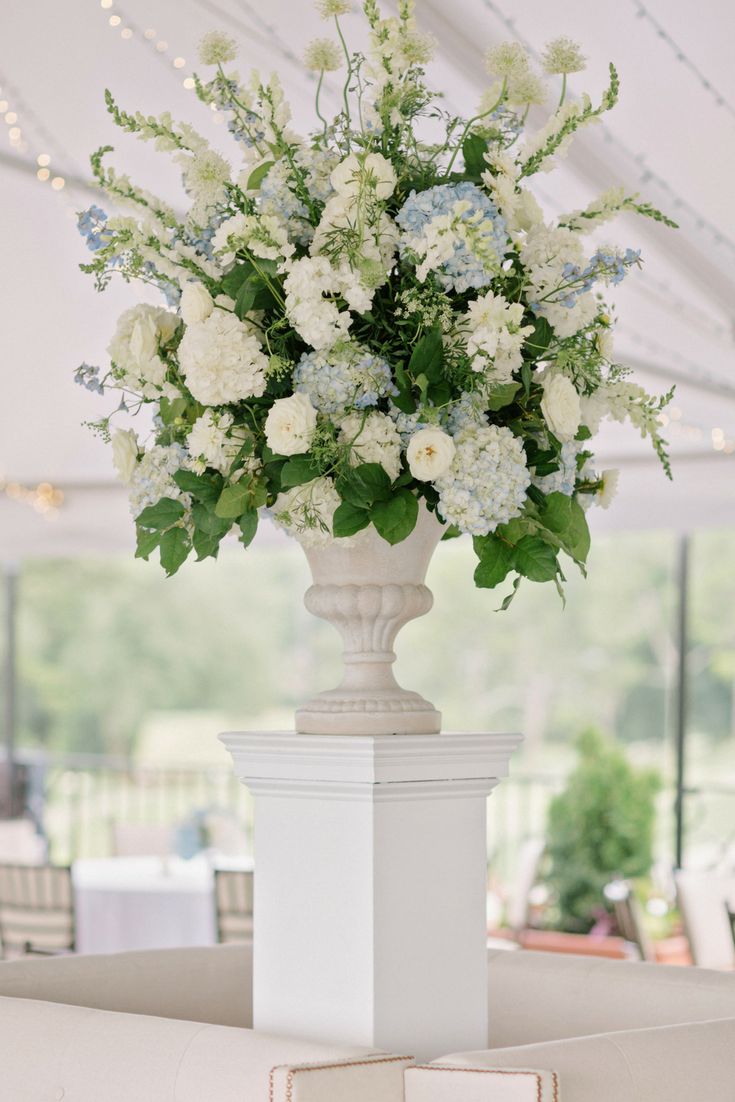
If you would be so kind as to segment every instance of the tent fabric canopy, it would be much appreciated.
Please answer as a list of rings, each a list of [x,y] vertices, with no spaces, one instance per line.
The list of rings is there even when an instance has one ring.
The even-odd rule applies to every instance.
[[[239,69],[279,70],[299,131],[312,129],[314,83],[297,61],[308,40],[331,32],[304,0],[123,0],[123,4],[41,0],[33,5],[14,5],[5,20],[0,95],[21,131],[21,145],[0,144],[2,263],[2,416],[0,420],[0,484],[49,482],[65,491],[65,503],[51,524],[25,501],[0,493],[0,558],[94,550],[105,552],[131,544],[125,495],[114,479],[108,448],[81,424],[109,412],[105,401],[73,384],[73,371],[81,361],[103,364],[116,317],[141,294],[120,282],[100,297],[76,266],[88,256],[75,228],[75,213],[95,199],[89,184],[88,153],[101,144],[115,144],[114,164],[176,205],[183,198],[175,164],[115,128],[105,110],[102,92],[108,86],[124,108],[190,120],[236,165],[239,153],[213,115],[183,83],[197,66],[196,43],[212,27],[229,31],[240,43]],[[571,78],[571,91],[600,96],[611,59],[621,72],[621,104],[598,126],[581,133],[559,169],[532,179],[537,196],[549,217],[581,206],[615,183],[663,208],[681,224],[678,232],[629,215],[603,227],[595,240],[642,248],[645,265],[614,290],[617,358],[633,366],[641,383],[656,391],[677,384],[670,429],[675,481],[667,484],[648,445],[633,430],[605,429],[598,452],[602,466],[622,466],[620,497],[608,514],[594,509],[595,527],[735,525],[735,392],[733,308],[735,301],[735,216],[731,184],[735,153],[735,73],[731,61],[735,11],[726,0],[706,0],[694,7],[683,0],[569,0],[561,7],[530,0],[519,6],[508,0],[416,0],[420,22],[440,43],[430,74],[450,108],[470,114],[488,80],[482,61],[486,47],[515,35],[538,54],[548,39],[565,33],[582,43],[589,69]],[[357,16],[347,16],[344,24],[354,46],[364,42],[364,25]],[[36,179],[40,154],[50,156],[49,181]],[[328,107],[338,108],[339,90],[334,80],[327,89]],[[61,191],[51,187],[57,175],[66,181]]]

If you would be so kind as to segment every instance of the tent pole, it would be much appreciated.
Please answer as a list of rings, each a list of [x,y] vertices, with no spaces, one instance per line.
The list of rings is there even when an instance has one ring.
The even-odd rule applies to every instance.
[[[688,668],[688,609],[690,536],[683,533],[679,539],[677,573],[678,603],[677,630],[677,667],[675,725],[676,766],[675,831],[675,868],[680,869],[683,863],[684,841],[684,820],[686,788],[685,783],[688,690],[687,680]]]
[[[17,727],[17,612],[18,572],[15,564],[6,563],[4,569],[5,609],[5,656],[4,697],[5,701],[4,714],[4,734],[6,769],[6,798],[4,802],[7,818],[12,817],[14,798],[16,725]]]

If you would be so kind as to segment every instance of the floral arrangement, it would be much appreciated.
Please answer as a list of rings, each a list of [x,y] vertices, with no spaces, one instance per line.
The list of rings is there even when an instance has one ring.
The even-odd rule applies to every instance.
[[[599,289],[617,284],[642,261],[633,248],[585,248],[585,234],[625,210],[671,224],[663,214],[615,186],[585,207],[548,224],[528,182],[535,173],[549,171],[579,130],[614,106],[619,92],[615,67],[598,106],[585,95],[567,99],[567,78],[585,66],[578,46],[563,37],[548,45],[543,59],[547,75],[560,78],[560,103],[540,129],[526,134],[529,107],[544,102],[548,89],[516,42],[497,46],[486,54],[490,79],[472,118],[455,117],[427,85],[424,72],[434,44],[416,29],[412,0],[400,0],[397,18],[383,19],[375,0],[362,0],[370,41],[365,53],[350,53],[341,27],[351,0],[316,0],[320,14],[335,25],[336,38],[310,44],[304,62],[315,73],[317,129],[305,140],[289,129],[290,112],[277,77],[241,79],[227,68],[237,55],[233,40],[213,31],[200,43],[201,62],[215,68],[211,80],[195,79],[198,98],[224,114],[238,150],[234,167],[187,123],[124,112],[107,91],[107,107],[118,126],[174,156],[191,206],[184,216],[105,164],[106,146],[91,157],[96,181],[122,213],[110,218],[96,204],[79,216],[79,227],[95,257],[83,266],[103,289],[115,273],[161,291],[168,306],[141,304],[123,313],[109,348],[110,370],[82,364],[76,379],[93,390],[123,392],[116,414],[153,406],[153,429],[144,445],[131,428],[112,428],[111,416],[95,424],[112,445],[117,470],[129,487],[141,558],[157,550],[169,575],[191,554],[216,557],[220,542],[233,528],[247,547],[263,513],[306,545],[353,537],[371,524],[391,544],[410,535],[422,503],[446,524],[446,537],[470,533],[478,556],[475,583],[492,588],[511,575],[514,594],[522,578],[562,584],[561,552],[583,568],[590,543],[585,510],[610,504],[618,472],[597,470],[590,444],[603,418],[629,422],[651,441],[669,474],[658,414],[670,396],[650,397],[614,359],[611,315]],[[343,69],[342,111],[330,120],[321,111],[324,76]]]

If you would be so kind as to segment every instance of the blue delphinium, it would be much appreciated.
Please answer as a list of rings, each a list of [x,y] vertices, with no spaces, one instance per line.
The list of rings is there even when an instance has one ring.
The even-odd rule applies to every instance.
[[[105,211],[93,204],[87,210],[80,212],[77,218],[77,226],[80,233],[85,239],[87,246],[91,251],[95,252],[102,248],[108,243],[107,222],[107,215]]]
[[[85,362],[80,365],[75,371],[74,380],[77,384],[83,386],[90,391],[102,394],[104,393],[104,386],[99,377],[100,371],[99,366],[90,365]]]
[[[395,219],[403,232],[398,246],[401,256],[417,263],[419,278],[424,278],[428,270],[435,270],[441,286],[461,293],[469,289],[489,286],[500,267],[508,242],[506,223],[489,197],[473,183],[465,181],[461,183],[438,185],[419,193],[412,191]],[[446,234],[452,234],[452,251],[450,257],[441,259],[435,268],[430,255],[434,242]],[[437,219],[448,220],[448,225],[433,225]]]

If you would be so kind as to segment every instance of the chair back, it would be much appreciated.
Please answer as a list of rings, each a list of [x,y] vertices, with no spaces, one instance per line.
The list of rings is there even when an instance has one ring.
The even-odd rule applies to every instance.
[[[675,872],[677,899],[694,964],[702,967],[728,970],[735,967],[735,947],[727,912],[728,903],[735,910],[735,876],[710,871],[686,869]]]
[[[252,871],[214,869],[217,935],[219,943],[242,942],[250,942],[253,936],[254,880]]]
[[[70,868],[65,866],[39,865],[7,865],[0,865],[0,944],[3,956],[16,956],[31,953],[51,954],[73,950],[75,946],[74,896]]]
[[[607,886],[604,893],[612,903],[614,915],[619,934],[636,948],[641,960],[652,962],[656,959],[654,947],[645,929],[641,907],[630,882],[618,879]]]

